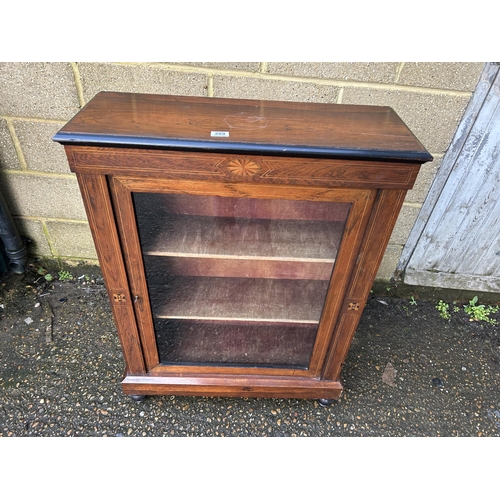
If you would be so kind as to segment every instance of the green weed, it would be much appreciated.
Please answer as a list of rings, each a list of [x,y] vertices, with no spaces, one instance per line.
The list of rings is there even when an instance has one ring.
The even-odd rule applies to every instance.
[[[73,277],[69,272],[64,270],[60,270],[58,274],[59,278],[59,280],[64,281],[72,280],[73,278]]]
[[[449,312],[449,304],[445,303],[441,299],[436,306],[436,309],[439,311],[440,315],[443,319],[450,319],[451,316]]]
[[[470,321],[484,321],[490,324],[497,324],[497,320],[490,318],[490,314],[498,312],[500,306],[493,306],[477,305],[478,297],[476,296],[470,300],[468,305],[464,305],[464,311],[468,314]]]
[[[41,267],[37,269],[37,274],[43,276],[45,280],[50,282],[51,281],[53,280],[53,277],[45,268]]]

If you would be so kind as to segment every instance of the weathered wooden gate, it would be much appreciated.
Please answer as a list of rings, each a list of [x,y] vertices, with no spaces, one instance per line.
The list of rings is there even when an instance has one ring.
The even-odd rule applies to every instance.
[[[398,269],[403,274],[405,283],[419,285],[493,292],[500,292],[500,72],[498,63],[487,63],[476,89],[424,204],[403,252]]]

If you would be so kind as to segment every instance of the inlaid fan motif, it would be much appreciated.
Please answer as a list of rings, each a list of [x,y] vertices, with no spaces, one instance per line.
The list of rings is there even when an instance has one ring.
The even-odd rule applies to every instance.
[[[228,162],[227,167],[230,172],[235,175],[246,176],[250,176],[255,174],[259,172],[261,168],[258,164],[251,160],[247,159],[235,159]]]

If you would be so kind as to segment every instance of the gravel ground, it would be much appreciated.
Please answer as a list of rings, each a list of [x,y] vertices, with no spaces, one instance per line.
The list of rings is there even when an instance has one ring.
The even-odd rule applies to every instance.
[[[367,305],[346,362],[342,377],[345,390],[339,401],[324,409],[314,400],[213,398],[168,396],[147,398],[140,404],[122,393],[120,385],[123,368],[122,356],[105,289],[97,267],[68,267],[72,279],[60,280],[55,269],[52,282],[36,272],[40,266],[31,264],[23,275],[7,274],[0,277],[0,436],[109,436],[116,437],[149,436],[307,436],[311,437],[356,436],[400,437],[407,436],[500,436],[500,334],[498,326],[470,320],[459,303],[460,312],[451,311],[451,319],[443,319],[436,307],[436,299],[388,297],[376,292]],[[500,313],[491,316],[500,321]]]

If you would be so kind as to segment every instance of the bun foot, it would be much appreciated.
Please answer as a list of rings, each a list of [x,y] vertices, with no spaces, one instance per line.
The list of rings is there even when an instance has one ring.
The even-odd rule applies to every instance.
[[[129,395],[129,397],[133,400],[137,402],[143,402],[146,396],[144,395]]]
[[[335,399],[318,399],[318,401],[319,405],[323,407],[327,407],[331,405],[335,402]]]

